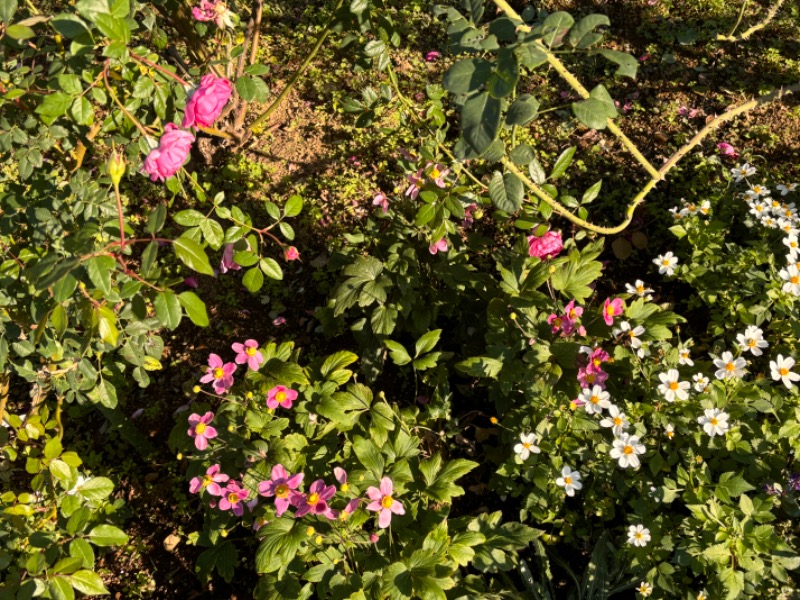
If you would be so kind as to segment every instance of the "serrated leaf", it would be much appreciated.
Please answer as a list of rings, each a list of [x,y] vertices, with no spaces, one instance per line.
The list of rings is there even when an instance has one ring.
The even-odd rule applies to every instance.
[[[202,246],[195,241],[186,237],[180,237],[174,241],[173,247],[178,258],[188,267],[199,273],[214,276],[214,271]]]
[[[528,123],[538,115],[538,109],[540,105],[539,101],[529,94],[522,94],[516,98],[509,108],[506,117],[506,124],[521,126]]]
[[[269,89],[265,82],[260,78],[247,75],[244,75],[236,79],[235,85],[237,92],[242,99],[248,102],[257,102],[262,103],[266,101],[269,95]]]
[[[506,173],[503,175],[495,171],[489,184],[489,194],[493,203],[498,209],[510,214],[516,212],[522,205],[524,197],[524,188],[522,182],[512,173]]]
[[[178,301],[185,310],[187,315],[194,324],[204,328],[209,325],[209,318],[207,313],[206,306],[203,302],[194,292],[186,291],[178,295]]]
[[[479,90],[484,85],[487,83],[492,73],[492,64],[488,61],[478,57],[474,57],[458,61],[453,64],[444,75],[443,84],[446,89],[454,94],[465,94]]]
[[[423,334],[416,342],[415,347],[415,357],[418,357],[434,349],[440,338],[442,331],[440,328]]]
[[[501,101],[493,97],[487,92],[482,92],[467,99],[462,110],[462,136],[468,147],[474,152],[479,154],[486,150],[498,136],[501,120]]]
[[[169,329],[174,330],[179,325],[182,318],[182,312],[180,303],[175,293],[171,291],[167,290],[157,294],[153,304],[155,309],[156,315],[160,323]]]
[[[389,350],[390,356],[395,364],[399,366],[402,366],[411,362],[412,358],[400,343],[390,340],[384,340],[383,342]]]

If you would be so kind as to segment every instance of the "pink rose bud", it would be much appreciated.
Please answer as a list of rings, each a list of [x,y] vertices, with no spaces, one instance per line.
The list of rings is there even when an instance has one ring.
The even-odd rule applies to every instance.
[[[285,260],[289,261],[293,261],[299,259],[299,252],[296,247],[291,246],[284,251],[284,256]]]
[[[533,235],[528,237],[529,249],[529,256],[533,257],[537,257],[541,259],[548,259],[556,256],[563,250],[563,244],[560,232],[553,231],[549,231],[540,237]]]
[[[230,81],[224,78],[219,78],[212,74],[207,74],[201,80],[200,86],[192,92],[185,108],[185,114],[182,124],[184,128],[203,126],[208,127],[212,126],[219,116],[230,98],[232,91],[232,87]]]
[[[425,59],[428,62],[433,62],[440,58],[441,57],[441,53],[437,51],[433,50],[435,51],[430,51],[426,54]]]
[[[379,538],[379,536],[373,533],[374,534],[370,534],[369,539],[371,543],[375,544],[378,542]]]
[[[176,174],[188,157],[192,144],[195,138],[191,133],[180,129],[174,123],[168,123],[165,127],[165,132],[159,141],[159,146],[149,153],[144,162],[143,171],[149,175],[152,181],[163,181]]]

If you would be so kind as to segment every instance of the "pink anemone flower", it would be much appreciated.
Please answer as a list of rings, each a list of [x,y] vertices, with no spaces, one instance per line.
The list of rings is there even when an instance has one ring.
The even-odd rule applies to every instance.
[[[621,315],[623,313],[624,303],[621,298],[617,298],[613,299],[609,298],[605,300],[603,308],[603,317],[606,324],[612,326],[614,322],[614,317]]]
[[[214,390],[217,394],[224,394],[231,388],[234,382],[233,375],[237,367],[234,363],[224,363],[219,355],[211,353],[208,359],[208,366],[206,370],[206,374],[200,379],[200,383],[207,383],[212,382]]]
[[[298,397],[298,392],[281,385],[278,385],[269,390],[266,402],[269,409],[276,409],[279,405],[287,409],[292,408],[292,403]]]
[[[378,488],[371,486],[367,489],[367,495],[371,501],[366,508],[371,511],[379,511],[379,516],[378,523],[380,528],[387,528],[390,524],[393,513],[399,515],[405,514],[405,510],[401,502],[397,501],[392,497],[393,489],[393,481],[388,477],[383,477]]]
[[[440,252],[448,252],[448,243],[446,238],[442,238],[429,246],[429,252],[434,255]]]
[[[237,354],[235,361],[236,364],[247,364],[250,369],[254,371],[258,371],[260,364],[264,363],[264,358],[259,350],[259,346],[257,341],[253,339],[248,339],[243,343],[233,343],[232,348]]]
[[[316,481],[310,486],[308,494],[303,494],[296,492],[292,492],[292,504],[297,507],[294,517],[301,517],[309,513],[325,516],[330,519],[334,519],[338,518],[338,512],[331,509],[326,502],[336,494],[336,487],[332,485],[327,487],[322,479]]]
[[[388,211],[389,204],[389,200],[387,196],[382,192],[380,192],[374,196],[372,203],[375,206],[380,206],[384,214]]]
[[[278,464],[273,467],[271,473],[271,479],[260,483],[258,487],[258,493],[263,496],[268,497],[275,496],[276,513],[279,518],[291,505],[291,493],[298,488],[304,477],[304,473],[299,473],[291,476],[282,465]]]
[[[224,492],[222,487],[218,484],[225,483],[230,479],[228,475],[220,473],[220,464],[215,464],[208,468],[205,475],[201,477],[194,477],[190,482],[190,492],[194,494],[199,493],[205,489],[211,496],[222,496]]]
[[[218,434],[215,428],[209,425],[214,417],[214,413],[210,412],[206,412],[202,417],[197,414],[193,414],[188,417],[188,422],[190,427],[187,433],[190,437],[194,438],[195,445],[198,450],[205,450],[208,446],[208,440],[215,438]]]
[[[231,509],[236,516],[242,516],[244,511],[244,505],[243,500],[247,499],[249,495],[249,491],[242,488],[236,481],[230,481],[224,490],[218,505],[220,509],[224,511]]]

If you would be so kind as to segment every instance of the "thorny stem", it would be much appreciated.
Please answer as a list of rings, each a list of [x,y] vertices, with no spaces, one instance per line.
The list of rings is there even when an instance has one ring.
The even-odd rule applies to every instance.
[[[604,227],[593,224],[579,217],[568,210],[519,170],[506,156],[500,160],[508,170],[514,173],[533,194],[552,207],[555,212],[578,226],[601,234],[608,235],[620,233],[631,223],[635,210],[659,181],[664,180],[667,173],[687,154],[712,132],[719,128],[722,124],[746,112],[800,90],[800,82],[759,97],[726,112],[711,120],[686,144],[677,151],[657,170],[644,158],[636,147],[612,121],[608,119],[608,127],[647,170],[651,174],[651,178],[627,206],[625,219],[620,225],[613,227]],[[551,66],[584,98],[589,97],[589,92],[543,44],[535,42],[540,50],[545,53]],[[522,19],[505,0],[492,0],[510,18],[522,23]],[[531,31],[529,26],[520,23],[518,31]],[[784,0],[779,0],[773,9],[775,13]]]
[[[263,114],[258,117],[249,127],[249,131],[254,132],[262,127],[267,121],[271,115],[281,104],[298,81],[311,62],[316,56],[323,44],[336,20],[336,14],[343,4],[343,0],[338,1],[328,22],[320,33],[314,46],[306,58],[300,66],[295,72],[281,93],[266,110]]]
[[[728,36],[718,35],[717,41],[736,42],[747,40],[753,34],[768,25],[774,18],[781,7],[785,0],[778,0],[766,14],[764,19],[749,28],[739,36],[733,36],[733,34],[738,27],[742,19],[745,7],[747,2],[744,3],[738,19],[734,27]]]
[[[134,124],[143,136],[148,137],[150,134],[146,127],[145,127],[126,109],[117,96],[115,91],[108,81],[108,70],[109,64],[107,61],[103,70],[103,76],[104,84],[115,102],[128,119]]]
[[[152,61],[151,61],[132,52],[129,52],[130,56],[135,60],[147,65],[157,70],[167,76],[175,80],[183,86],[191,86],[188,82],[175,73],[174,73]]]

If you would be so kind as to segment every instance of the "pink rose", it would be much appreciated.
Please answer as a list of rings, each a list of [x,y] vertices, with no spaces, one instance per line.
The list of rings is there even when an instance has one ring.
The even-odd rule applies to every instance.
[[[298,250],[295,246],[291,246],[284,250],[284,256],[285,260],[290,261],[298,260],[300,255]]]
[[[200,86],[192,92],[185,108],[185,114],[182,124],[184,128],[203,126],[207,127],[212,126],[221,113],[231,96],[232,90],[230,80],[223,78],[219,78],[212,74],[207,74],[201,80]]]
[[[533,235],[528,237],[529,249],[529,256],[533,257],[537,257],[541,259],[548,259],[556,256],[563,250],[563,244],[560,232],[553,231],[549,231],[540,237]]]
[[[180,129],[174,123],[168,123],[165,127],[165,132],[159,140],[159,146],[149,153],[144,162],[143,171],[149,175],[152,181],[163,181],[175,175],[186,160],[195,138],[191,133]]]

